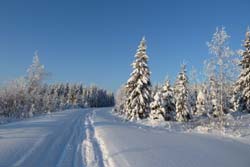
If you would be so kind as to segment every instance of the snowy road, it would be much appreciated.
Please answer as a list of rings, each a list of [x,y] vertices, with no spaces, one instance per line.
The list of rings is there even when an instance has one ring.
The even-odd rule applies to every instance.
[[[12,123],[4,125],[0,125],[0,167],[12,167],[10,166],[24,167],[101,167],[105,166],[110,167],[126,167],[130,166],[135,167],[156,167],[160,166],[179,167],[196,167],[205,166],[221,167],[225,166],[230,167],[249,167],[250,161],[250,145],[240,143],[230,139],[193,134],[188,134],[168,132],[164,130],[149,128],[131,123],[124,122],[109,113],[110,108],[102,109],[87,109],[54,113],[49,115],[33,118],[29,120]]]
[[[53,113],[54,114],[34,118],[30,120],[26,121],[22,121],[8,124],[0,126],[0,167],[8,167],[12,166],[23,167],[69,167],[73,166],[78,167],[84,166],[82,156],[82,141],[86,138],[85,129],[86,131],[85,122],[86,114],[91,111],[87,109],[85,110],[77,111],[69,112],[69,111]]]

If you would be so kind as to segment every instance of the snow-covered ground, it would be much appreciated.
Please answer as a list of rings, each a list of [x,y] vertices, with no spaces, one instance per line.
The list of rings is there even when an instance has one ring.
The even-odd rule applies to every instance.
[[[67,111],[54,113],[50,115],[43,116],[32,118],[32,119],[15,122],[3,125],[0,126],[0,166],[3,167],[17,166],[18,167],[64,167],[76,166],[81,167],[83,163],[81,155],[81,144],[85,137],[85,127],[84,122],[86,113],[90,112],[90,110],[74,111]]]
[[[157,127],[153,128],[133,123],[123,122],[118,118],[113,116],[108,112],[97,111],[95,115],[95,120],[94,125],[96,129],[96,134],[102,149],[105,153],[103,157],[104,161],[107,166],[117,166],[121,167],[130,166],[136,166],[141,167],[150,166],[160,167],[164,166],[177,167],[212,167],[220,167],[224,166],[231,167],[240,166],[242,167],[249,166],[250,162],[249,155],[250,157],[250,145],[241,143],[233,139],[220,136],[192,133],[183,133],[172,131]]]
[[[231,167],[249,167],[250,161],[250,145],[238,141],[233,139],[217,135],[211,135],[192,133],[182,133],[174,131],[170,131],[163,128],[154,128],[129,122],[122,121],[120,118],[116,117],[111,114],[111,108],[103,108],[99,109],[92,109],[70,110],[33,118],[28,120],[10,123],[4,125],[0,125],[0,167],[18,166],[19,167],[58,167],[69,167],[73,166],[78,167],[104,167],[126,167],[130,166],[137,167],[165,166],[176,167],[201,167],[220,167],[224,166]]]
[[[149,119],[145,119],[137,122],[140,124],[158,129],[164,129],[170,132],[192,133],[204,134],[216,136],[223,136],[229,138],[231,138],[250,145],[250,114],[245,114],[240,112],[236,113],[237,112],[233,113],[227,114],[223,117],[223,124],[216,118],[208,119],[207,117],[203,117],[193,118],[191,121],[187,122],[165,121],[160,121]],[[119,116],[120,118],[120,115],[116,115]]]

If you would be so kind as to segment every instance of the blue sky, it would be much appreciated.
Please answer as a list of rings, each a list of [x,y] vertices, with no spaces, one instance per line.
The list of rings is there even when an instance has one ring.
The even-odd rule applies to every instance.
[[[210,39],[215,30],[216,26],[225,26],[229,35],[231,35],[230,44],[233,49],[240,49],[247,25],[250,25],[250,0],[244,0],[156,0],[74,0],[70,1],[58,0],[5,0],[0,2],[0,83],[26,74],[25,73],[27,68],[31,63],[34,51],[38,49],[41,61],[52,75],[48,82],[82,82],[88,84],[94,83],[102,87],[114,90],[127,80],[131,71],[130,63],[132,63],[137,46],[142,36],[146,36],[148,46],[149,64],[152,74],[152,83],[162,82],[167,74],[174,80],[184,59],[190,69],[194,65],[200,72],[202,69],[202,64],[205,59],[209,58],[208,50],[206,44]]]

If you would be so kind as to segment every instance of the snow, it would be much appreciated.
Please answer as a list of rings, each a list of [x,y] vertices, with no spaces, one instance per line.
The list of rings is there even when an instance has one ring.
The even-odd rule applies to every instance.
[[[249,166],[250,162],[249,156],[250,154],[250,145],[244,144],[233,139],[220,136],[199,134],[195,133],[187,133],[171,132],[162,128],[154,128],[141,125],[132,122],[122,122],[120,118],[115,118],[108,112],[103,112],[103,109],[96,112],[94,124],[98,138],[102,140],[102,145],[104,145],[106,154],[104,157],[104,161],[112,162],[113,166],[125,167],[126,166],[135,166],[142,167],[153,166],[158,167],[162,166],[199,167],[201,166],[206,167],[217,167],[226,166],[230,167],[241,166]]]
[[[211,135],[216,136],[221,136],[234,139],[245,143],[250,145],[250,114],[245,114],[241,112],[235,112],[233,113],[224,115],[223,120],[224,124],[225,125],[221,126],[221,123],[218,118],[210,119],[205,116],[201,116],[193,118],[193,120],[188,122],[182,123],[183,122],[165,121],[161,121],[146,119],[139,122],[141,125],[157,128],[164,129],[170,132],[189,133],[195,133]]]
[[[83,166],[81,155],[81,143],[83,140],[85,135],[84,124],[84,117],[88,110],[83,110],[82,112],[74,111],[74,110],[70,112],[68,111],[63,112],[59,112],[44,116],[38,117],[33,118],[28,120],[11,123],[0,126],[0,166],[3,167],[13,166],[38,167],[57,167],[64,167],[76,166],[80,167]]]
[[[84,160],[84,165],[85,163],[86,167],[99,167],[104,166],[103,164],[103,160],[101,151],[94,132],[95,132],[93,125],[93,121],[91,115],[92,114],[87,114],[85,118],[85,127],[86,127],[85,131],[86,133],[86,137],[84,141],[83,142],[83,149],[82,156]]]
[[[250,142],[244,143],[237,140],[219,135],[213,135],[199,134],[192,132],[181,133],[171,127],[172,131],[159,127],[151,127],[132,122],[127,122],[116,116],[111,113],[112,108],[101,108],[97,109],[77,109],[53,113],[46,115],[31,118],[27,120],[5,124],[0,126],[0,167],[14,166],[37,167],[72,167],[126,167],[130,166],[143,167],[159,166],[184,167],[201,167],[219,167],[223,166],[232,167],[248,167],[250,163],[249,154],[250,156]],[[244,121],[249,118],[241,117]]]

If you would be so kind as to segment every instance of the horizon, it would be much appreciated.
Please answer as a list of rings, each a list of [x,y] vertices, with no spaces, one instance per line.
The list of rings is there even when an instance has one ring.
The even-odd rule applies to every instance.
[[[68,82],[81,82],[87,85],[94,84],[112,91],[117,90],[121,85],[127,81],[132,70],[131,64],[142,36],[145,35],[148,47],[147,52],[149,59],[149,67],[152,73],[151,76],[152,83],[162,83],[167,75],[174,81],[180,69],[180,65],[184,60],[187,64],[189,73],[193,65],[198,71],[202,72],[203,61],[210,57],[206,43],[211,40],[213,34],[218,26],[225,26],[227,33],[231,36],[230,41],[230,45],[233,50],[237,50],[242,48],[242,42],[245,38],[246,29],[249,24],[248,20],[249,16],[248,9],[250,2],[246,0],[237,1],[233,0],[228,1],[224,0],[217,2],[214,0],[207,2],[201,2],[197,0],[193,0],[188,2],[176,1],[159,1],[155,2],[131,1],[133,0],[119,2],[112,0],[105,2],[92,1],[75,1],[71,3],[64,1],[44,1],[24,3],[19,1],[4,2],[0,8],[0,16],[2,25],[0,27],[0,52],[1,60],[0,83],[17,78],[26,74],[26,70],[32,62],[35,50],[38,50],[40,61],[45,66],[45,70],[53,74],[47,83]]]

